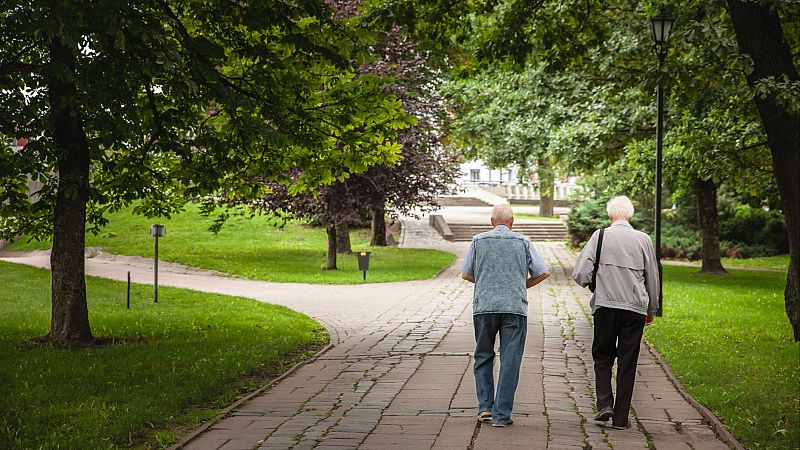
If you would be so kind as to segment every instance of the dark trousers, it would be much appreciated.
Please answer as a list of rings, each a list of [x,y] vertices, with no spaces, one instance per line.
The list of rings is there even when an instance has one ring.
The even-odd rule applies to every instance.
[[[645,316],[634,312],[618,309],[601,307],[594,314],[594,337],[592,346],[596,383],[597,411],[607,407],[614,407],[613,424],[623,426],[627,424],[635,380],[640,344],[644,328]],[[617,375],[616,402],[611,387],[612,367],[616,357],[617,361]]]

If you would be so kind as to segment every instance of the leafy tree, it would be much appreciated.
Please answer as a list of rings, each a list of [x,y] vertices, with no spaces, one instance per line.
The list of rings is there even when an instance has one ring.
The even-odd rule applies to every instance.
[[[797,53],[800,31],[796,24],[800,6],[795,2],[729,0],[723,4],[685,0],[676,5],[679,26],[709,38],[701,41],[685,33],[674,37],[687,39],[679,61],[698,73],[694,81],[683,85],[695,88],[673,90],[667,103],[678,105],[672,117],[692,126],[681,131],[696,130],[690,140],[685,136],[676,155],[684,161],[707,160],[700,164],[689,164],[677,179],[676,192],[690,185],[705,206],[705,217],[714,216],[715,190],[722,180],[736,180],[731,175],[752,176],[753,172],[731,163],[738,150],[747,151],[758,148],[752,138],[761,132],[750,133],[753,114],[740,101],[754,98],[772,156],[772,164],[782,199],[782,208],[787,216],[791,260],[786,293],[787,311],[796,336],[800,340],[800,288],[798,254],[800,222],[800,165],[798,129],[798,86]],[[476,57],[480,63],[510,60],[519,65],[543,63],[549,75],[575,71],[591,80],[593,88],[611,87],[613,94],[599,103],[615,117],[622,117],[623,99],[639,99],[628,105],[650,114],[651,90],[657,77],[675,73],[675,81],[686,75],[676,65],[654,70],[647,27],[647,20],[659,5],[655,2],[611,1],[543,1],[455,2],[448,0],[375,0],[367,3],[374,17],[385,16],[391,22],[406,24],[411,35],[422,37],[443,48],[454,43]],[[709,253],[713,253],[716,223],[704,220]],[[738,140],[721,131],[729,125],[738,130],[746,129],[746,137]],[[629,152],[648,144],[649,140],[638,137],[626,147]],[[710,126],[717,133],[702,139],[697,125]],[[602,152],[616,146],[609,141],[596,148]],[[638,172],[649,172],[650,162]],[[717,73],[702,69],[709,64]],[[708,58],[713,53],[721,54],[722,58]],[[741,68],[743,62],[749,66],[744,73]],[[736,111],[746,113],[737,118]]]
[[[296,193],[272,184],[266,187],[267,195],[254,199],[241,195],[230,201],[222,199],[224,206],[251,205],[258,211],[305,219],[325,225],[328,232],[328,249],[325,269],[337,269],[336,253],[350,253],[349,224],[362,219],[365,213],[371,217],[372,225],[371,245],[386,246],[385,216],[416,215],[418,211],[428,211],[438,208],[436,198],[440,193],[449,189],[458,175],[458,157],[445,149],[440,141],[446,131],[443,123],[445,110],[439,91],[440,72],[435,63],[429,60],[429,54],[405,38],[397,29],[381,32],[372,47],[375,57],[362,64],[356,72],[393,80],[385,89],[399,99],[406,113],[413,118],[414,125],[398,131],[397,142],[402,148],[399,160],[395,163],[374,165],[362,173],[348,173],[341,179],[313,191]],[[335,4],[337,14],[356,19],[352,2],[345,1]]]
[[[690,199],[695,203],[696,221],[702,233],[702,272],[725,273],[720,261],[720,242],[718,221],[717,190],[724,184],[737,191],[755,193],[764,190],[771,182],[765,156],[764,135],[749,96],[749,90],[739,68],[740,60],[735,51],[735,40],[724,9],[718,5],[699,4],[677,18],[681,26],[672,32],[673,48],[668,59],[669,91],[673,94],[668,97],[666,147],[664,157],[665,180],[675,203]],[[629,170],[636,176],[620,179],[615,183],[618,189],[633,192],[648,190],[652,184],[653,139],[649,138],[628,147],[629,151],[615,170],[619,172]]]
[[[800,33],[797,28],[797,18],[800,14],[800,6],[796,3],[785,6],[792,14],[793,20],[787,20],[786,24],[792,23],[796,26],[790,31],[794,46],[790,48],[777,5],[770,2],[750,2],[735,0],[728,0],[727,3],[740,51],[752,60],[752,68],[747,74],[748,85],[755,90],[754,100],[764,127],[772,157],[774,171],[780,194],[788,231],[790,260],[785,291],[786,312],[793,327],[795,340],[800,341],[800,179],[797,175],[800,171],[800,75],[797,68]]]
[[[577,74],[549,74],[543,64],[526,66],[522,71],[511,68],[486,69],[472,76],[450,82],[448,88],[455,116],[452,126],[456,141],[470,156],[480,156],[492,167],[502,167],[514,163],[525,170],[535,165],[540,175],[541,215],[552,215],[553,180],[556,167],[569,171],[594,165],[586,159],[593,146],[602,142],[603,134],[614,133],[597,107],[598,97],[589,91],[589,84]]]
[[[380,33],[378,41],[374,48],[377,58],[363,65],[361,71],[392,79],[392,84],[387,88],[401,100],[405,112],[417,119],[415,125],[399,131],[397,142],[402,145],[401,159],[396,164],[377,164],[362,174],[355,175],[352,180],[365,179],[357,184],[361,195],[368,197],[366,204],[372,220],[372,245],[386,245],[384,213],[396,218],[399,214],[415,215],[417,211],[430,211],[438,208],[436,201],[438,195],[450,189],[459,174],[459,158],[441,143],[448,130],[445,121],[446,105],[440,93],[442,74],[438,61],[432,59],[431,54],[406,38],[397,27]]]
[[[52,316],[49,340],[67,344],[91,341],[84,280],[84,236],[87,225],[94,231],[104,223],[103,214],[141,199],[136,211],[150,215],[167,215],[179,210],[184,199],[218,191],[251,192],[264,186],[249,184],[249,173],[290,184],[292,192],[302,192],[378,163],[394,162],[401,148],[391,141],[396,130],[410,124],[397,99],[384,90],[385,82],[378,77],[354,72],[370,36],[348,23],[334,19],[331,10],[320,0],[296,3],[277,0],[247,4],[215,0],[191,1],[151,0],[135,3],[103,1],[5,3],[0,12],[0,100],[0,135],[7,141],[13,136],[28,136],[31,142],[19,153],[0,148],[0,236],[7,238],[23,233],[39,238],[52,238]],[[33,203],[27,197],[27,176],[43,183]],[[296,179],[287,178],[291,168],[303,168]]]

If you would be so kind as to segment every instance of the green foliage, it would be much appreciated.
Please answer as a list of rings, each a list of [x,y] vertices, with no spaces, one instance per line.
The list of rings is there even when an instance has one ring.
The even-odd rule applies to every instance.
[[[663,258],[671,258],[696,260],[701,258],[702,254],[702,235],[697,229],[678,223],[667,221],[662,221],[662,230],[661,249]],[[720,249],[721,254],[726,254],[725,249],[722,245]]]
[[[778,211],[752,207],[748,205],[738,205],[732,208],[723,211],[720,218],[720,238],[725,241],[729,241],[731,246],[738,246],[742,257],[769,256],[788,252],[788,241],[786,225],[783,215]]]
[[[697,274],[694,268],[664,266],[665,316],[646,329],[646,339],[655,345],[694,398],[711,409],[747,449],[794,449],[800,441],[800,411],[797,406],[800,381],[800,343],[794,341],[791,328],[785,314],[783,296],[785,273],[733,270],[725,277]]]
[[[456,119],[453,123],[457,143],[469,154],[483,156],[493,167],[514,163],[524,168],[540,156],[552,156],[572,173],[602,174],[612,182],[613,190],[630,194],[652,190],[654,150],[655,85],[659,79],[664,83],[666,108],[664,170],[666,190],[676,199],[691,197],[694,180],[702,179],[755,195],[772,190],[774,185],[766,141],[752,96],[774,94],[791,108],[798,103],[797,84],[783,80],[763,79],[756,91],[749,87],[745,76],[752,63],[738,53],[734,32],[724,4],[687,0],[672,4],[669,12],[675,19],[668,56],[663,65],[657,64],[648,30],[649,18],[661,6],[661,2],[635,2],[624,0],[608,2],[535,2],[509,1],[457,4],[436,0],[372,0],[368,9],[388,12],[386,21],[409,25],[409,33],[441,43],[447,40],[473,57],[462,61],[456,80],[450,86]],[[435,6],[441,7],[439,27],[429,26],[429,16],[414,14]],[[793,1],[779,4],[779,13],[790,22],[798,7]],[[798,32],[786,31],[791,46],[797,49]]]
[[[567,220],[567,226],[570,242],[573,247],[582,247],[596,230],[610,226],[608,215],[606,210],[606,206],[608,199],[590,199],[574,205],[570,210]],[[652,229],[652,220],[645,217],[635,208],[634,216],[631,221],[632,225],[641,231],[649,233]]]
[[[571,246],[576,247],[583,246],[597,229],[608,226],[609,222],[608,215],[605,208],[606,204],[606,200],[595,199],[585,201],[572,207],[568,215],[567,225]]]
[[[730,201],[720,210],[721,255],[737,258],[749,258],[782,254],[788,252],[787,231],[782,214],[778,211],[760,209]],[[663,257],[695,260],[701,258],[702,244],[702,236],[696,225],[695,211],[691,203],[681,202],[676,209],[662,212],[662,232],[661,249]],[[582,246],[596,229],[609,225],[605,207],[606,200],[595,199],[577,203],[570,211],[567,224],[571,243],[574,247]],[[653,219],[641,213],[638,207],[632,222],[637,229],[649,233],[653,231]]]
[[[4,381],[0,386],[0,448],[114,448],[136,446],[151,448],[172,444],[184,430],[210,418],[240,395],[261,386],[299,360],[306,359],[328,341],[328,335],[321,326],[307,317],[283,307],[248,299],[169,288],[160,288],[158,305],[151,301],[152,286],[132,285],[130,310],[125,309],[125,283],[87,278],[89,310],[93,328],[98,337],[111,340],[105,345],[78,350],[58,349],[31,341],[45,334],[49,327],[50,275],[48,271],[0,262],[0,376]]]
[[[603,106],[603,98],[610,94],[610,89],[593,87],[590,79],[579,72],[550,73],[544,64],[531,64],[521,68],[500,65],[486,69],[469,77],[456,79],[445,85],[444,90],[448,94],[456,114],[451,124],[453,135],[452,144],[459,146],[469,157],[480,157],[493,167],[503,167],[513,163],[526,169],[542,159],[550,158],[565,171],[585,170],[607,160],[614,158],[619,149],[606,145],[620,124],[620,117],[609,113]]]
[[[320,270],[325,260],[327,238],[324,228],[314,228],[302,222],[291,221],[276,229],[273,216],[261,215],[252,218],[232,215],[216,235],[208,231],[215,218],[200,215],[197,205],[187,204],[184,211],[167,220],[159,220],[167,229],[167,236],[159,240],[159,257],[164,260],[264,281],[340,284],[363,283],[355,255],[339,257],[339,270]],[[431,278],[455,260],[452,254],[435,250],[388,247],[373,247],[367,282],[400,281]],[[87,246],[100,247],[111,253],[140,256],[151,258],[153,254],[153,239],[147,232],[152,221],[132,213],[129,208],[109,215],[110,222],[101,234],[87,236]],[[369,234],[367,229],[352,230],[352,245],[354,250],[369,247]],[[11,250],[27,250],[50,247],[47,242],[28,242],[23,240],[10,246]]]
[[[26,136],[32,141],[17,154],[3,144],[0,149],[0,235],[7,238],[23,232],[45,238],[51,231],[59,161],[82,144],[67,148],[55,140],[51,103],[54,82],[66,79],[70,91],[60,101],[76,105],[82,126],[74,139],[87,141],[90,161],[88,222],[95,228],[105,224],[104,215],[141,199],[136,208],[148,216],[168,215],[180,210],[185,199],[225,191],[251,194],[261,188],[250,177],[259,176],[289,184],[288,170],[302,169],[300,177],[291,181],[292,191],[306,191],[376,165],[396,163],[401,148],[394,140],[397,131],[414,123],[395,96],[386,91],[388,80],[357,72],[358,64],[367,58],[372,35],[352,22],[334,19],[332,10],[321,0],[290,2],[271,0],[249,4],[214,0],[126,2],[106,1],[50,2],[38,1],[2,6],[0,61],[0,137],[5,143],[15,136]],[[27,175],[44,184],[34,204],[27,197]],[[62,47],[69,65],[53,58],[55,47]]]

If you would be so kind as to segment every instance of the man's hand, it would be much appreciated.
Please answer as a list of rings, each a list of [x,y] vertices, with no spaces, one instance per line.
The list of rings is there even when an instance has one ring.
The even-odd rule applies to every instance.
[[[462,272],[461,274],[461,278],[472,283],[475,283],[475,280],[473,275],[467,274]]]
[[[647,326],[651,325],[654,321],[655,317],[653,315],[647,314],[645,320],[645,326]]]
[[[543,274],[537,277],[533,278],[528,278],[526,281],[526,289],[536,286],[550,276],[550,272],[544,272]]]

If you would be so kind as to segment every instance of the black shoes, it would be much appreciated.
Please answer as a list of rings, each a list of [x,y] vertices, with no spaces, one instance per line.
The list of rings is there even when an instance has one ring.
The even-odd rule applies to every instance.
[[[604,425],[608,420],[613,418],[613,409],[610,407],[604,407],[596,413],[594,419],[596,422],[600,422]],[[612,422],[611,429],[622,430],[630,429],[632,424],[628,420],[624,425],[620,425]]]
[[[605,407],[597,412],[594,418],[595,421],[600,422],[606,422],[613,417],[613,409],[610,407]]]
[[[612,429],[621,430],[631,429],[631,424],[629,420],[626,424],[622,425],[612,424]]]

